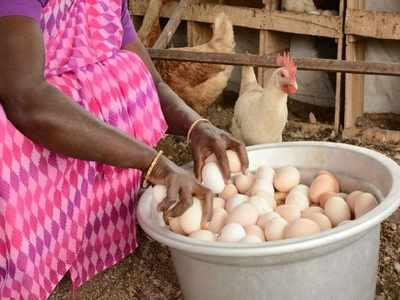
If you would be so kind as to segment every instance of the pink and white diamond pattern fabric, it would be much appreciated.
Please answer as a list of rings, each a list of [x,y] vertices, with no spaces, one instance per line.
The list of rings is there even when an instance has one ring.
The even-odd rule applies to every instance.
[[[75,288],[128,255],[137,247],[136,236],[135,197],[139,187],[141,173],[136,170],[118,169],[110,166],[68,158],[51,152],[35,144],[25,137],[8,121],[4,112],[0,106],[0,224],[0,299],[46,299],[63,276],[69,270]],[[121,0],[50,0],[42,13],[42,27],[46,49],[46,77],[49,82],[97,117],[148,145],[155,146],[167,129],[154,84],[146,67],[139,57],[132,53],[120,50],[123,35],[121,23]]]

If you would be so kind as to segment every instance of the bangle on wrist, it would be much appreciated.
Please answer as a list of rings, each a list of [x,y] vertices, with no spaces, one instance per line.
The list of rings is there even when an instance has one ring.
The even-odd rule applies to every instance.
[[[143,188],[147,188],[148,186],[148,180],[151,175],[151,174],[154,169],[154,168],[161,157],[163,153],[162,149],[161,152],[160,150],[152,161],[148,169],[147,170],[144,180],[143,184]]]
[[[186,139],[186,141],[189,145],[190,141],[191,135],[195,127],[199,124],[203,122],[211,123],[210,122],[209,120],[204,118],[201,118],[193,122],[191,126],[188,131]]]

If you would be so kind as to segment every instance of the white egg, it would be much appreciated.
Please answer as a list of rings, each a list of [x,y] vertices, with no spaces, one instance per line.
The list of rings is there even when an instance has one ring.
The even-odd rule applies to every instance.
[[[262,178],[267,180],[268,182],[273,183],[273,179],[275,175],[275,172],[273,168],[269,166],[265,165],[258,167],[256,173],[256,178],[258,179]]]
[[[220,197],[226,200],[227,200],[237,194],[238,194],[238,191],[236,187],[233,183],[228,183],[225,187],[223,191],[220,195]]]
[[[239,192],[239,193],[244,194],[248,192],[252,186],[254,181],[254,175],[253,175],[250,173],[245,175],[244,174],[240,174],[236,176],[235,175],[234,182],[236,187]]]
[[[232,223],[224,226],[221,232],[219,239],[222,242],[238,242],[246,236],[246,234],[245,230],[240,224]]]
[[[300,192],[307,196],[308,198],[309,188],[309,187],[303,184],[300,184],[296,186],[292,189],[290,191],[288,195],[288,197],[289,197],[291,193]]]
[[[281,218],[274,218],[268,222],[265,227],[265,235],[268,241],[273,241],[280,240],[284,238],[284,232],[287,225],[288,227],[288,223],[285,219]]]
[[[206,230],[200,230],[193,232],[188,236],[195,239],[208,242],[212,242],[216,240],[216,238],[215,234],[210,231]]]
[[[273,184],[262,178],[258,179],[256,179],[251,189],[250,194],[250,195],[254,195],[261,192],[268,193],[273,195],[275,191],[274,190]]]
[[[286,199],[285,204],[292,204],[296,206],[301,210],[303,210],[309,207],[310,206],[310,202],[308,196],[304,195],[305,194],[300,191],[295,191],[289,193]]]
[[[255,207],[258,213],[258,215],[262,215],[273,211],[273,210],[269,203],[263,198],[259,196],[255,195],[249,198],[248,202]]]
[[[216,162],[209,162],[203,167],[202,172],[202,178],[204,186],[208,188],[214,193],[219,194],[217,193],[222,193],[225,187],[225,182],[222,174]]]
[[[242,225],[242,226],[253,225],[257,222],[258,217],[258,213],[256,208],[252,205],[250,203],[246,202],[246,203],[241,204],[235,208],[232,212],[230,212],[226,220],[226,224],[233,223],[234,223]]]
[[[162,212],[159,211],[158,208],[159,203],[163,201],[166,198],[167,194],[167,189],[165,186],[161,185],[157,185],[153,187],[152,186],[151,194],[152,192],[151,214],[151,218],[155,220],[159,226],[164,226],[166,225],[163,218]]]
[[[237,206],[243,203],[248,200],[248,196],[240,194],[237,194],[227,200],[226,202],[226,206],[225,208],[228,213],[232,212]]]
[[[226,203],[226,202],[223,198],[215,197],[213,199],[213,209],[218,208],[224,208]]]
[[[263,242],[258,236],[252,235],[248,235],[246,236],[240,240],[241,243],[245,243],[252,244],[262,243]]]
[[[182,228],[180,222],[179,218],[169,218],[169,226],[172,231],[178,234],[184,235],[185,233]]]
[[[260,197],[264,199],[272,209],[275,209],[277,207],[277,203],[275,199],[275,195],[273,194],[263,192],[259,192],[256,194],[252,196],[255,196]]]
[[[193,203],[191,207],[185,211],[185,213],[179,217],[180,224],[182,229],[186,234],[190,234],[195,231],[200,230],[201,226],[202,216],[202,208],[201,201],[198,199],[194,197],[193,199]]]
[[[206,227],[206,229],[207,229],[214,233],[219,233],[224,226],[226,222],[226,217],[227,219],[228,214],[224,209],[220,208],[217,208],[213,210],[213,215],[211,220]]]

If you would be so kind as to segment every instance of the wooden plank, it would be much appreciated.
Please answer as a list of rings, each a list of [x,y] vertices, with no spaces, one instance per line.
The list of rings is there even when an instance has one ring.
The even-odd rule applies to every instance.
[[[351,35],[357,35],[361,36],[374,38],[379,39],[385,39],[400,40],[400,12],[387,12],[371,11],[355,9],[348,9],[347,14],[345,28],[345,33]]]
[[[335,131],[338,132],[340,131],[340,126],[342,125],[343,105],[344,98],[342,94],[342,82],[343,74],[341,73],[337,73],[336,76],[336,81],[335,102],[335,108],[334,125]],[[342,61],[343,57],[343,42],[344,38],[339,38],[337,44],[337,59]]]
[[[177,29],[181,21],[184,10],[191,4],[192,0],[180,0],[180,1],[170,18],[159,37],[153,47],[153,48],[158,49],[165,49],[168,45]]]
[[[218,53],[192,52],[176,50],[154,49],[148,49],[149,52],[153,59],[169,60],[191,62],[209,63],[231,65],[246,65],[259,67],[274,68],[280,67],[276,63],[276,56],[263,56],[247,54],[230,54]],[[299,70],[338,72],[359,74],[400,76],[400,63],[379,63],[325,59],[305,58],[293,58]]]
[[[255,8],[239,7],[208,3],[196,3],[185,9],[182,18],[187,21],[192,21],[208,23],[212,23],[217,15],[221,13],[225,13],[230,18],[234,25],[244,27],[256,29],[270,30],[291,33],[319,36],[332,37],[340,37],[342,30],[340,23],[341,18],[336,16],[319,16],[279,11],[266,11],[260,8]],[[144,15],[147,5],[147,0],[130,0],[134,15]],[[170,17],[176,5],[174,2],[163,6],[161,12],[161,17]]]
[[[357,139],[365,143],[387,143],[399,145],[400,143],[400,131],[388,130],[383,129],[379,128],[357,128],[353,127],[349,128],[343,130],[342,135],[344,138],[351,139]]]

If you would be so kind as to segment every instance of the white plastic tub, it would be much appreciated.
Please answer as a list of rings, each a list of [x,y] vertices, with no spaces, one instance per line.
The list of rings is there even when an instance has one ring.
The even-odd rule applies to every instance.
[[[210,244],[174,234],[151,218],[150,190],[146,191],[140,200],[138,208],[138,219],[141,226],[152,238],[169,247],[174,263],[185,300],[262,300],[299,300],[324,299],[351,300],[372,300],[375,296],[375,292],[379,247],[380,223],[388,217],[400,206],[400,167],[390,159],[376,152],[359,147],[342,144],[311,142],[297,142],[263,146],[249,147],[250,169],[254,169],[261,164],[269,163],[273,167],[293,165],[301,169],[304,183],[308,183],[318,170],[325,169],[332,171],[340,178],[343,189],[349,191],[360,188],[374,193],[381,201],[378,207],[361,218],[321,234],[301,240],[288,240],[256,245],[217,243]]]

